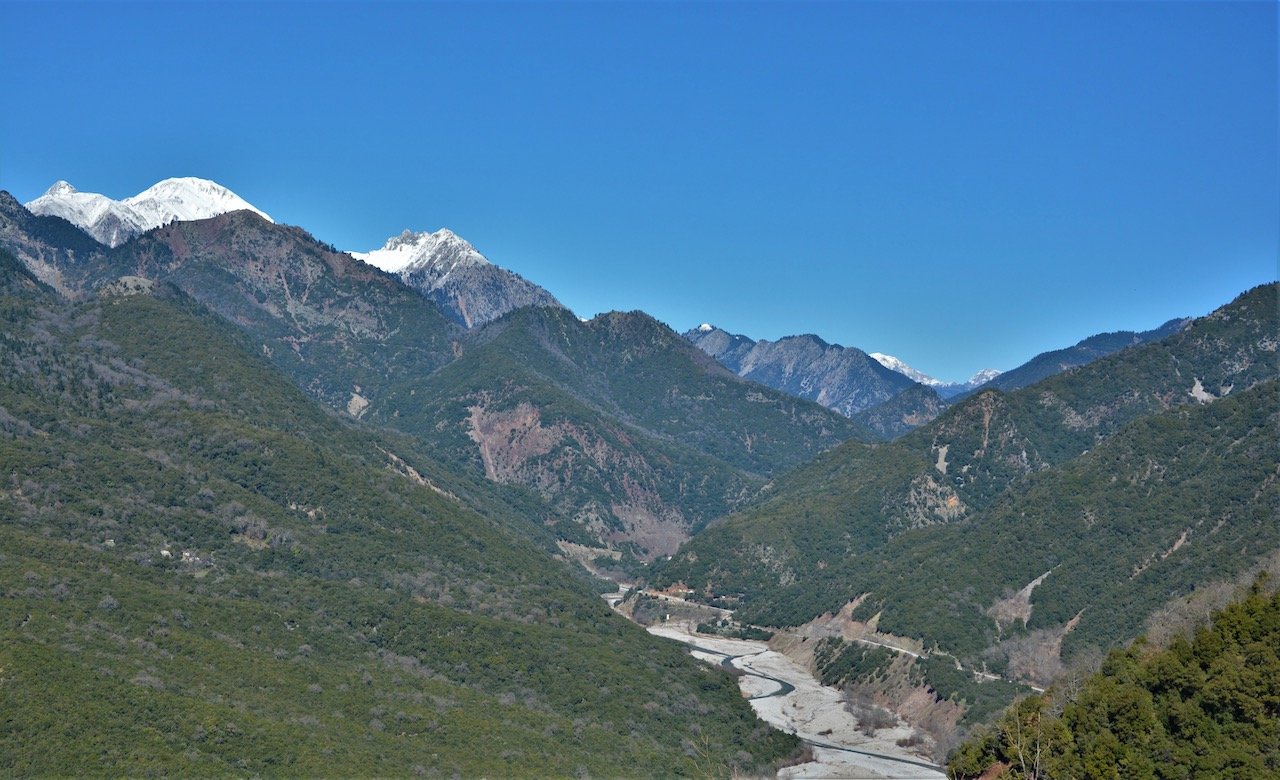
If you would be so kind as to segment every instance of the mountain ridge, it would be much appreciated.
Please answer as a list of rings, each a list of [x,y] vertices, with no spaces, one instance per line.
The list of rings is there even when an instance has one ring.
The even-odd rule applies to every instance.
[[[1092,361],[1131,347],[1160,340],[1177,332],[1191,323],[1193,318],[1178,317],[1167,321],[1156,328],[1146,331],[1119,331],[1099,333],[1085,338],[1071,346],[1038,354],[1020,366],[990,378],[970,390],[981,388],[996,388],[1007,391],[1019,389],[1058,373],[1087,364]]]
[[[984,632],[999,637],[992,618],[970,605],[959,622],[952,607],[968,602],[957,572],[984,581],[1032,556],[1026,530],[1036,527],[1036,572],[1020,571],[1025,577],[1004,596],[1010,596],[1062,560],[1065,552],[1041,556],[1074,535],[1039,523],[1045,517],[1097,526],[1104,543],[1093,552],[1098,571],[1136,552],[1125,536],[1105,537],[1108,528],[1119,535],[1126,516],[1159,519],[1170,538],[1144,540],[1143,545],[1161,545],[1147,567],[1169,558],[1182,530],[1204,541],[1182,551],[1209,567],[1232,567],[1226,552],[1207,531],[1222,517],[1236,522],[1223,545],[1258,522],[1275,490],[1276,452],[1259,446],[1274,423],[1277,364],[1277,283],[1255,288],[1163,339],[1118,352],[1013,392],[985,389],[954,405],[932,422],[887,445],[845,443],[779,479],[758,504],[709,528],[654,571],[656,587],[680,581],[700,598],[740,606],[742,619],[768,625],[795,625],[864,596],[853,616],[860,621],[877,617],[881,629],[926,639],[944,637],[951,651],[972,658],[983,649]],[[1054,628],[1071,618],[1064,605],[1082,596],[1069,577],[1050,578],[1027,593],[1057,594],[1054,608],[1043,607],[1029,629]],[[1087,617],[1065,644],[1070,652],[1118,633],[1119,619]],[[1007,560],[998,562],[955,539],[981,536],[997,520],[1004,531],[993,536]],[[924,560],[908,553],[909,544],[932,553],[955,592],[930,590],[936,576],[920,577]],[[1161,499],[1146,503],[1146,489],[1159,487]],[[1122,475],[1134,485],[1106,487]],[[1144,590],[1147,609],[1160,600]],[[1232,451],[1247,441],[1249,456]],[[1245,534],[1269,545],[1265,533]],[[1116,592],[1097,586],[1097,598]],[[916,563],[896,567],[897,557]],[[938,622],[929,630],[923,614]]]
[[[775,341],[756,340],[705,324],[685,333],[684,338],[717,360],[739,376],[823,405],[848,417],[888,400],[914,384],[913,380],[880,364],[860,349],[830,344],[812,333],[787,337]]]

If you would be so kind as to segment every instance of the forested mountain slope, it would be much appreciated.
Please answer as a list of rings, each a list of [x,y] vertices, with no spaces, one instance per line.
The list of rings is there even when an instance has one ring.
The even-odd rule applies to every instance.
[[[0,240],[33,268],[46,255],[64,294],[84,295],[125,275],[174,285],[242,329],[260,351],[314,397],[358,417],[375,410],[378,421],[437,443],[444,457],[517,492],[563,537],[590,545],[620,547],[643,558],[667,553],[706,521],[741,506],[767,476],[795,466],[824,448],[869,431],[834,413],[734,377],[663,326],[643,315],[608,315],[585,325],[563,309],[526,309],[469,336],[434,304],[395,278],[320,243],[300,229],[273,224],[246,210],[195,222],[177,222],[141,235],[114,249],[83,250],[84,235],[64,221],[31,217],[14,201],[0,216]]]
[[[573,570],[549,557],[514,513],[479,514],[452,492],[469,486],[420,454],[414,441],[357,426],[311,403],[252,350],[256,345],[171,288],[132,282],[77,305],[60,301],[8,256],[0,254],[0,693],[5,714],[0,732],[0,767],[9,775],[147,771],[188,774],[694,774],[763,765],[794,749],[795,741],[760,726],[729,679],[616,617]]]
[[[404,382],[369,410],[374,418],[428,436],[445,453],[498,481],[529,486],[558,508],[560,535],[592,544],[622,545],[644,559],[668,553],[706,522],[737,507],[750,498],[766,476],[797,465],[821,450],[855,435],[870,436],[852,422],[821,407],[742,380],[721,368],[662,324],[641,313],[609,313],[584,323],[562,308],[521,309],[489,325],[464,342],[461,357],[423,382]]]
[[[1087,454],[1035,476],[968,521],[903,532],[875,551],[832,563],[808,582],[772,593],[751,610],[765,623],[838,608],[854,594],[869,594],[851,615],[865,620],[877,614],[881,631],[920,638],[966,658],[984,660],[992,669],[1007,669],[1019,677],[1045,684],[1059,652],[1066,661],[1082,651],[1108,647],[1137,635],[1150,612],[1205,583],[1234,576],[1280,548],[1280,486],[1274,436],[1280,428],[1280,401],[1274,379],[1208,405],[1181,408],[1136,421]]]
[[[954,407],[933,423],[885,446],[848,443],[781,479],[761,504],[705,531],[653,574],[659,587],[681,581],[702,597],[742,605],[743,619],[792,626],[865,595],[853,617],[877,618],[881,630],[913,636],[973,659],[1002,640],[1039,629],[1056,633],[1066,655],[1133,635],[1148,611],[1207,578],[1231,575],[1276,546],[1276,284],[1255,289],[1163,341],[1124,351],[1011,394],[986,390]],[[994,666],[1023,663],[1042,648],[1017,654],[993,652],[981,659]]]
[[[948,767],[954,778],[990,777],[993,766],[1009,778],[1115,776],[1165,778],[1207,777],[1264,778],[1280,776],[1280,598],[1272,581],[1262,580],[1245,596],[1213,616],[1211,623],[1161,649],[1142,642],[1111,654],[1098,672],[1080,683],[1058,685],[1046,695],[1028,698],[1008,710],[995,727],[980,732],[953,754]]]

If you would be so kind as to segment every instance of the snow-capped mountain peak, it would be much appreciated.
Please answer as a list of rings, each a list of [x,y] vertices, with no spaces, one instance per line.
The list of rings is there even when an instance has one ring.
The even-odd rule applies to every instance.
[[[883,353],[873,352],[868,355],[886,368],[901,374],[919,383],[932,387],[938,387],[946,383],[923,373],[895,357]]]
[[[986,368],[975,373],[968,381],[969,385],[975,387],[986,383],[1004,373],[998,369]]]
[[[446,273],[456,267],[470,265],[488,265],[489,261],[468,242],[446,228],[442,228],[436,232],[427,236],[405,270],[409,271],[430,268]]]
[[[32,213],[62,217],[82,228],[99,241],[113,247],[118,246],[134,236],[172,222],[205,219],[235,210],[251,210],[271,222],[269,216],[221,185],[205,179],[188,177],[163,180],[137,195],[117,201],[101,194],[81,192],[64,180],[59,180],[41,196],[25,205]]]
[[[431,233],[406,230],[388,239],[382,247],[368,252],[347,252],[353,257],[399,277],[402,282],[439,304],[446,315],[469,328],[491,321],[513,309],[525,306],[562,306],[550,293],[516,274],[493,264],[467,241],[446,227]]]
[[[490,262],[468,242],[447,228],[441,228],[434,233],[406,231],[389,239],[382,248],[364,252],[349,252],[354,257],[388,272],[403,273],[426,269],[444,274],[456,267],[470,265],[486,265]]]
[[[430,234],[426,232],[416,232],[406,229],[401,234],[389,238],[382,248],[388,250],[397,249],[403,247],[415,248],[422,241],[427,238]]]
[[[131,197],[125,198],[122,202],[144,218],[147,223],[158,226],[174,221],[187,221],[207,218],[232,211],[243,210],[253,211],[268,221],[273,221],[269,215],[253,206],[230,190],[212,181],[193,177],[166,179]]]
[[[870,356],[886,368],[902,374],[915,381],[933,388],[944,398],[951,398],[957,395],[974,389],[999,376],[1002,372],[996,369],[983,369],[974,374],[967,382],[959,383],[953,383],[945,382],[929,376],[915,369],[899,359],[890,355],[879,353],[870,353]]]

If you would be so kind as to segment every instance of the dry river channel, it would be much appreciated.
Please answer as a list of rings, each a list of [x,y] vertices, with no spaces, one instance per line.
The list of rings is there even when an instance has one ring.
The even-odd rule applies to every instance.
[[[717,637],[697,633],[691,623],[671,621],[648,627],[652,634],[684,643],[695,657],[712,664],[738,670],[740,688],[760,718],[779,729],[796,735],[812,748],[814,761],[782,769],[778,776],[785,779],[816,778],[946,780],[943,769],[895,744],[913,731],[905,725],[876,730],[870,737],[861,732],[856,716],[847,710],[842,692],[822,685],[807,669],[781,653],[771,650],[765,642]],[[613,604],[622,594],[607,597]]]

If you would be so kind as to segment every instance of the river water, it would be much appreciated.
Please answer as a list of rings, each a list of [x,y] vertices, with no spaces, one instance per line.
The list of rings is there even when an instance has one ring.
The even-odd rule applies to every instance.
[[[942,769],[898,746],[896,741],[910,735],[911,729],[904,726],[879,730],[869,737],[859,731],[857,719],[845,709],[842,692],[822,685],[804,668],[786,656],[771,650],[763,642],[696,635],[689,624],[665,623],[649,627],[650,633],[680,642],[688,646],[692,654],[709,663],[734,666],[746,673],[739,680],[742,691],[761,718],[775,727],[798,736],[812,747],[816,761],[781,770],[779,778],[823,778],[929,780],[946,780]]]

